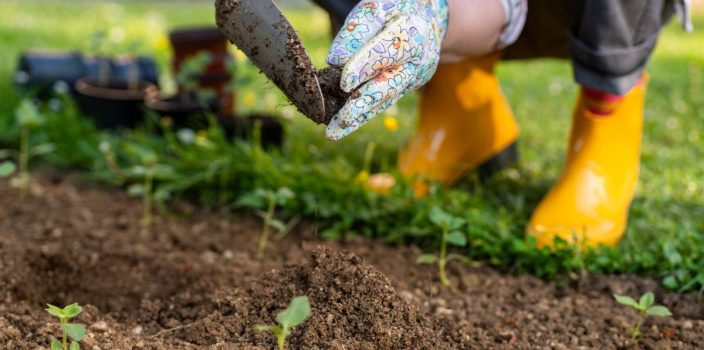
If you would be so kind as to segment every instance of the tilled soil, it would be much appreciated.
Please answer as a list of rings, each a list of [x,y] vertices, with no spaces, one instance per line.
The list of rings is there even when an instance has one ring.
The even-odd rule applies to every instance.
[[[336,242],[318,240],[314,223],[302,224],[284,239],[272,243],[264,260],[254,259],[260,223],[256,218],[199,211],[184,203],[174,204],[172,213],[147,230],[140,227],[141,202],[114,191],[81,184],[76,180],[47,175],[39,176],[24,199],[4,180],[0,181],[0,342],[3,349],[47,349],[50,338],[58,336],[58,325],[43,311],[44,303],[64,304],[78,302],[87,306],[77,321],[89,325],[83,349],[274,349],[273,335],[253,331],[254,325],[271,324],[293,295],[307,294],[312,304],[312,317],[292,333],[288,349],[704,349],[704,305],[693,295],[666,294],[655,280],[631,276],[587,276],[564,286],[527,276],[506,275],[488,268],[451,265],[448,272],[453,285],[448,288],[439,285],[434,267],[416,265],[417,248],[389,246],[380,241],[359,238]],[[630,329],[637,315],[612,301],[612,293],[637,295],[653,290],[658,300],[672,309],[673,317],[646,321],[640,343],[630,341]]]

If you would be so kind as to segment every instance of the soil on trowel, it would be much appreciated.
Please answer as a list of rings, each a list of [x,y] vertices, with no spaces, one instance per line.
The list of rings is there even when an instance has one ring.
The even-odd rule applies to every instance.
[[[339,111],[353,94],[351,93],[347,93],[339,87],[342,73],[341,69],[334,67],[327,67],[318,71],[318,79],[325,101],[325,117],[324,124],[329,124],[332,119]]]
[[[439,284],[436,266],[416,265],[419,248],[389,245],[379,239],[356,237],[333,241],[320,240],[315,220],[301,223],[281,240],[271,240],[264,259],[256,259],[257,241],[262,228],[261,219],[243,214],[231,215],[198,209],[184,202],[173,202],[150,229],[141,226],[142,202],[121,192],[90,185],[74,177],[35,174],[28,193],[23,196],[5,180],[0,179],[0,349],[45,349],[60,333],[59,324],[44,311],[46,303],[58,304],[81,303],[86,310],[74,320],[88,325],[81,349],[173,350],[178,349],[274,349],[273,335],[252,329],[259,324],[273,324],[276,314],[283,310],[293,296],[305,294],[311,299],[312,317],[292,332],[287,350],[330,349],[394,349],[704,349],[704,305],[695,294],[681,294],[665,291],[657,280],[635,276],[574,276],[560,283],[544,281],[528,275],[516,275],[487,268],[452,263],[448,266],[449,288]],[[630,330],[638,318],[637,313],[614,302],[613,294],[637,296],[652,290],[658,303],[668,306],[673,317],[646,319],[639,342],[630,340]]]
[[[295,329],[289,340],[289,349],[356,349],[360,350],[389,349],[465,349],[471,346],[451,339],[447,330],[424,316],[422,312],[398,294],[387,277],[354,254],[319,248],[314,250],[306,263],[281,268],[266,274],[246,287],[224,295],[216,301],[218,311],[205,319],[189,326],[180,333],[186,341],[201,345],[210,345],[228,340],[238,349],[258,346],[263,349],[275,348],[275,338],[272,334],[254,331],[253,325],[275,325],[275,315],[284,309],[294,296],[305,295],[310,299],[312,311],[311,317],[303,324]]]
[[[263,55],[272,55],[267,49],[274,45],[268,37],[259,43],[254,35],[257,31],[257,26],[267,24],[257,23],[249,25],[243,24],[238,16],[241,4],[238,0],[217,0],[215,4],[216,10],[216,22],[221,31],[236,45],[243,49],[254,62],[263,65],[265,61],[268,66],[259,68],[267,72],[268,77],[281,89],[300,111],[310,119],[319,124],[328,124],[332,118],[346,102],[348,95],[339,89],[340,71],[332,68],[317,71],[303,45],[298,34],[283,17],[274,27],[285,29],[286,41],[286,50],[285,57],[267,57],[269,60],[257,60]],[[299,96],[302,89],[304,96]],[[316,78],[320,79],[320,85]]]

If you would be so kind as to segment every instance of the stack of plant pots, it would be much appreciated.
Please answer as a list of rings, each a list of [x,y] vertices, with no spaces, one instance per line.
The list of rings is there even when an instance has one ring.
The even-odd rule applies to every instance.
[[[160,94],[148,96],[146,103],[149,108],[164,117],[171,117],[175,128],[199,128],[207,126],[206,113],[211,112],[220,115],[233,113],[234,107],[234,95],[232,91],[228,91],[227,86],[233,78],[233,73],[228,68],[235,62],[228,50],[228,41],[217,28],[203,27],[205,28],[186,28],[172,31],[169,36],[174,54],[171,64],[175,76],[179,76],[185,68],[189,61],[194,59],[200,54],[207,54],[208,62],[199,72],[185,73],[195,75],[187,79],[196,81],[197,87],[187,86],[184,82],[177,79],[178,91],[176,95],[166,96]],[[201,98],[194,97],[200,92],[192,90],[198,90],[211,92],[210,97],[205,101]]]
[[[173,50],[172,67],[175,72],[179,72],[184,64],[188,59],[201,52],[207,52],[210,57],[210,62],[197,78],[200,87],[204,89],[212,89],[217,97],[218,112],[224,114],[231,113],[234,109],[234,91],[228,91],[227,86],[233,78],[233,73],[227,68],[234,63],[234,59],[228,50],[228,40],[216,27],[204,27],[175,30],[170,33],[169,37]],[[184,86],[179,86],[181,92]]]

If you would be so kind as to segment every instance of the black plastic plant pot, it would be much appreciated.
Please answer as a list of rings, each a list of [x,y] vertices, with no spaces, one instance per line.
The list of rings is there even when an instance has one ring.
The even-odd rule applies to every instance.
[[[71,91],[75,93],[74,87],[77,80],[83,77],[98,77],[101,65],[106,65],[111,79],[118,80],[127,80],[131,74],[137,73],[138,79],[158,85],[158,71],[156,63],[153,59],[145,56],[123,56],[114,58],[108,57],[86,57],[77,51],[30,50],[22,53],[19,58],[14,78],[16,86],[24,93],[29,93],[40,99],[46,99],[52,96],[52,91],[57,82],[64,82]]]
[[[186,128],[197,130],[207,129],[208,125],[208,120],[207,115],[209,111],[208,108],[204,108],[195,98],[184,98],[180,95],[165,97],[158,94],[154,95],[148,95],[145,100],[145,104],[148,109],[156,113],[162,118],[167,117],[173,121],[172,129],[176,130]]]
[[[255,131],[259,129],[261,143],[263,148],[280,148],[284,139],[284,129],[279,119],[271,115],[259,114],[253,114],[245,117],[231,115],[221,116],[218,120],[225,133],[228,138],[240,138],[249,140],[253,139]]]
[[[95,125],[99,128],[107,129],[132,128],[144,120],[144,101],[147,96],[158,93],[155,85],[144,81],[139,81],[136,88],[132,89],[128,88],[129,84],[122,80],[112,80],[105,86],[101,86],[95,78],[88,77],[79,79],[75,85],[77,96],[77,102],[83,113],[94,119]]]
[[[261,143],[263,147],[275,147],[280,148],[283,142],[284,132],[283,127],[279,119],[273,116],[261,114],[256,114],[245,117],[245,124],[252,133],[258,127],[260,131]]]
[[[22,53],[18,60],[17,69],[14,79],[17,86],[20,90],[43,99],[50,97],[54,86],[57,82],[63,81],[71,90],[77,80],[86,74],[82,56],[80,52],[76,51],[45,51],[35,50]]]

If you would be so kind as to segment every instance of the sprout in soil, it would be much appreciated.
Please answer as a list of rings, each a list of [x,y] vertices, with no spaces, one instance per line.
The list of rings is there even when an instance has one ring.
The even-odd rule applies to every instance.
[[[467,261],[465,257],[455,254],[447,254],[447,248],[448,244],[460,247],[466,246],[467,242],[466,234],[458,230],[467,223],[464,219],[457,217],[451,215],[438,207],[432,207],[429,217],[431,222],[436,226],[441,229],[442,233],[441,237],[441,246],[439,255],[427,254],[420,255],[417,259],[417,264],[432,264],[437,263],[439,271],[439,277],[442,284],[447,286],[451,283],[446,276],[445,268],[448,261],[457,260]]]
[[[278,324],[273,326],[261,325],[254,327],[258,331],[270,331],[276,334],[278,350],[285,350],[285,339],[291,334],[291,329],[301,324],[307,320],[311,313],[310,303],[306,296],[299,296],[294,298],[286,309],[277,315],[276,320]]]
[[[132,196],[138,196],[143,198],[143,216],[141,221],[142,227],[149,227],[153,222],[153,203],[156,202],[160,203],[168,199],[170,193],[165,189],[155,190],[154,182],[157,180],[173,180],[176,176],[176,172],[172,166],[165,164],[160,164],[156,152],[150,149],[132,144],[126,146],[127,153],[139,160],[139,164],[127,169],[126,174],[130,180],[141,182],[135,183],[128,187],[128,193]]]
[[[216,94],[213,90],[200,87],[198,77],[212,61],[212,55],[207,52],[203,51],[187,58],[181,65],[178,72],[174,77],[177,83],[183,89],[179,93],[183,102],[190,104],[196,102],[202,107],[207,107]]]
[[[258,216],[262,218],[264,222],[264,226],[258,243],[257,254],[257,258],[262,258],[264,255],[272,227],[278,231],[276,238],[279,239],[286,235],[295,225],[299,220],[299,218],[294,218],[286,224],[280,220],[275,218],[276,210],[277,206],[285,206],[289,200],[295,197],[294,192],[284,186],[275,191],[258,188],[240,198],[237,203],[238,206],[255,209]]]
[[[19,168],[18,175],[11,180],[12,186],[20,189],[24,195],[28,187],[30,179],[28,166],[31,158],[53,152],[55,148],[53,144],[47,143],[31,146],[30,143],[31,131],[43,125],[45,118],[33,101],[25,98],[20,103],[15,112],[16,122],[20,129],[20,147],[19,151],[11,150],[4,150],[0,151],[0,159],[7,158],[15,158],[16,162],[5,160],[0,163],[0,177],[7,177],[11,175]]]
[[[79,315],[82,311],[82,307],[75,303],[62,308],[60,308],[51,304],[47,304],[48,308],[44,309],[51,315],[59,319],[62,332],[62,341],[54,340],[51,341],[51,350],[80,350],[80,346],[79,343],[86,334],[86,329],[85,325],[78,323],[68,323],[69,320]],[[71,338],[70,348],[69,346],[68,348],[67,337]]]
[[[637,339],[641,333],[640,329],[647,316],[662,317],[668,317],[672,315],[670,311],[667,307],[660,305],[654,305],[654,297],[653,293],[649,292],[640,297],[639,302],[629,296],[613,295],[617,302],[624,305],[629,306],[639,314],[639,319],[633,328],[631,336],[633,340]]]

